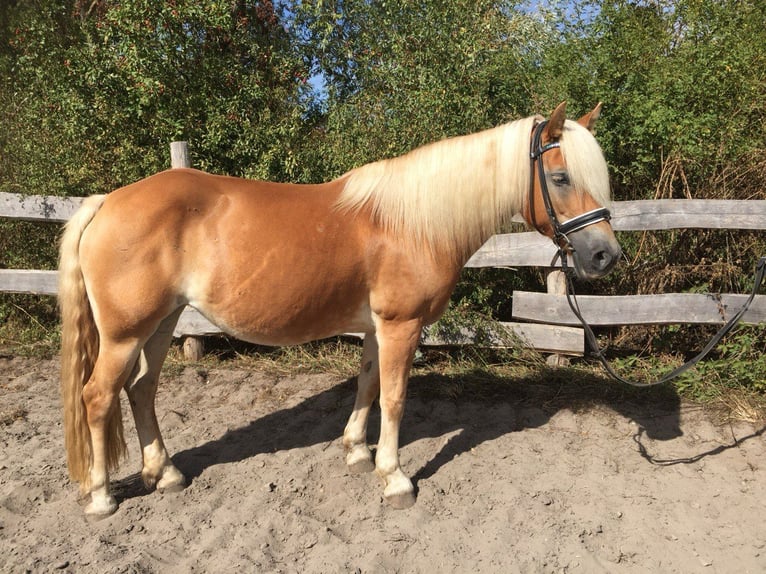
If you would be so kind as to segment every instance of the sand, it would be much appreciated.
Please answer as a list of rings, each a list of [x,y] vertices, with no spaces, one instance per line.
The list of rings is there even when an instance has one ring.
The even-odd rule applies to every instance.
[[[140,483],[138,441],[126,411],[126,431],[132,454],[114,477],[119,510],[98,522],[84,517],[75,486],[67,479],[62,443],[57,361],[6,356],[0,356],[0,572],[185,573],[189,572],[404,573],[601,573],[766,573],[766,441],[763,424],[718,425],[702,408],[672,400],[579,404],[521,399],[514,388],[488,399],[463,394],[451,400],[423,390],[434,382],[413,379],[402,429],[401,462],[416,484],[418,502],[408,510],[393,510],[383,502],[380,480],[373,474],[352,475],[345,467],[340,437],[353,403],[354,381],[326,375],[271,376],[236,366],[178,368],[159,385],[158,414],[168,447],[190,484],[180,493],[146,492]],[[379,417],[373,417],[369,439],[375,443]]]

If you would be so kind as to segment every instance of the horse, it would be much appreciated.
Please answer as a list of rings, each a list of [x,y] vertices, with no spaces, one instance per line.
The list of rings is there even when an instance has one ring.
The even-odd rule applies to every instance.
[[[170,169],[104,195],[89,196],[65,227],[59,247],[59,303],[62,323],[61,382],[67,464],[71,479],[80,483],[86,514],[101,517],[117,511],[109,477],[126,453],[119,394],[124,388],[130,403],[142,454],[142,479],[147,488],[170,492],[185,487],[185,476],[172,462],[162,438],[154,407],[160,372],[181,310],[188,304],[227,333],[245,341],[270,346],[293,345],[348,332],[365,333],[355,403],[342,436],[346,463],[353,472],[376,471],[382,482],[384,499],[396,509],[415,504],[414,486],[399,464],[398,446],[409,372],[423,327],[436,321],[445,309],[465,262],[498,228],[517,214],[572,255],[577,276],[589,280],[607,274],[621,254],[607,217],[591,221],[563,237],[557,236],[544,204],[549,204],[563,223],[601,209],[611,200],[607,165],[592,132],[601,104],[577,121],[567,119],[564,102],[546,120],[536,115],[478,133],[446,139],[395,157],[362,166],[323,184],[284,184],[213,175],[190,169]],[[379,397],[381,416],[375,459],[367,443],[367,421],[373,401]],[[529,158],[533,130],[544,148]]]

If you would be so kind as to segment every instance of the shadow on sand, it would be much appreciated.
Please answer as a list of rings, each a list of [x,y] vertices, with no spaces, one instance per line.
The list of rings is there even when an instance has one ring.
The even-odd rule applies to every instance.
[[[558,412],[565,409],[578,411],[596,407],[607,408],[636,423],[637,432],[634,437],[640,454],[650,463],[657,464],[641,441],[644,436],[654,440],[670,440],[683,435],[680,424],[681,400],[673,388],[667,385],[648,389],[632,389],[601,377],[576,372],[576,382],[570,369],[556,369],[545,373],[547,380],[511,379],[495,377],[481,372],[465,375],[430,374],[413,376],[410,381],[406,410],[401,430],[400,445],[404,446],[413,441],[452,434],[439,451],[411,476],[416,488],[419,481],[429,478],[456,456],[469,451],[480,444],[510,433],[543,426]],[[293,407],[281,409],[261,417],[244,426],[228,431],[219,438],[175,454],[173,461],[191,483],[211,466],[241,461],[256,455],[332,442],[341,436],[353,403],[356,381],[352,378],[308,398]],[[147,494],[137,474],[114,482],[116,496],[122,500]],[[727,445],[676,463],[692,462],[738,445],[760,432]],[[370,419],[370,443],[376,442],[380,419],[375,407]],[[501,409],[491,417],[481,417],[486,408]]]

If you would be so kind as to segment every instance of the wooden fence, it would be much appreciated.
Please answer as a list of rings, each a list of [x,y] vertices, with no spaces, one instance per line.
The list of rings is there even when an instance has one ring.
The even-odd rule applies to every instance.
[[[555,249],[551,241],[535,232],[494,235],[467,263],[466,268],[492,267],[509,268],[535,266],[549,269],[548,293],[519,291],[513,293],[512,317],[524,322],[500,323],[503,327],[525,340],[529,346],[542,351],[564,355],[582,355],[585,349],[584,334],[561,292],[562,281]],[[596,326],[646,324],[723,323],[740,308],[747,295],[677,293],[673,294],[619,296],[579,296],[578,300],[583,315],[588,322]],[[611,207],[613,228],[618,231],[640,231],[690,228],[766,230],[766,200],[657,200],[614,202]],[[76,211],[82,199],[0,193],[0,217],[34,221],[65,222]],[[0,292],[10,292],[55,295],[57,288],[56,271],[0,269]],[[178,337],[209,335],[221,332],[192,308],[186,308],[174,333]],[[766,295],[758,295],[742,321],[753,324],[766,322]],[[439,340],[431,336],[424,342],[439,344]]]

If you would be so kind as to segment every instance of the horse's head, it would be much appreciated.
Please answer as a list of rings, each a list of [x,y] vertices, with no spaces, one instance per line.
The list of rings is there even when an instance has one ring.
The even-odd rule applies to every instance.
[[[607,274],[615,265],[622,253],[609,222],[609,211],[604,207],[609,201],[610,192],[607,166],[600,148],[593,136],[593,126],[600,113],[601,104],[576,122],[566,119],[565,103],[561,103],[552,114],[550,120],[538,123],[533,131],[530,156],[532,173],[529,193],[523,209],[523,215],[528,224],[553,240],[561,250],[572,256],[578,278],[593,279]]]

